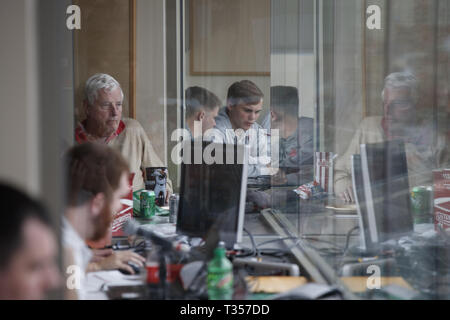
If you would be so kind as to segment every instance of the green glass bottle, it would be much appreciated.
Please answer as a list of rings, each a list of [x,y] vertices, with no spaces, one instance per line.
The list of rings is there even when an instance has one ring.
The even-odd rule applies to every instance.
[[[208,296],[209,300],[231,300],[233,293],[233,271],[232,264],[226,256],[225,246],[224,242],[220,242],[218,246],[214,251],[214,256],[212,260],[208,263],[208,269],[207,282]]]

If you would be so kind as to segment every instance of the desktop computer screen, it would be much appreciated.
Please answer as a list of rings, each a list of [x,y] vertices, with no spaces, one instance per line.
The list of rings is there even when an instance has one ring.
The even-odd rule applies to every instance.
[[[244,145],[230,145],[207,142],[190,141],[185,144],[183,152],[190,148],[190,156],[185,157],[181,165],[181,185],[177,224],[177,233],[193,237],[198,237],[204,239],[214,237],[218,240],[224,241],[228,249],[232,249],[235,244],[242,241],[247,182],[247,151]],[[212,163],[209,156],[217,160]]]
[[[352,163],[352,180],[354,195],[354,197],[358,215],[359,226],[360,232],[360,250],[366,251],[372,249],[374,246],[371,240],[367,211],[364,192],[364,184],[361,163],[361,156],[358,154],[354,154],[351,159]]]
[[[364,193],[362,194],[359,188],[356,193],[358,202],[363,216],[361,222],[368,225],[369,233],[365,235],[371,238],[366,240],[366,245],[371,243],[376,244],[392,239],[398,238],[413,232],[413,220],[410,208],[409,183],[405,147],[403,141],[387,141],[382,143],[366,144],[361,144],[361,169]],[[354,159],[356,165],[353,170],[358,169],[357,160]],[[368,228],[365,225],[361,231],[362,232]],[[355,178],[359,180],[357,172]]]

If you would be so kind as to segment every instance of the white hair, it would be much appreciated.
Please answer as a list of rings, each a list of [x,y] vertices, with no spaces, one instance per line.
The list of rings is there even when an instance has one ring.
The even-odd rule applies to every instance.
[[[397,73],[392,73],[388,75],[385,79],[384,84],[384,88],[382,92],[382,98],[384,102],[385,90],[386,89],[409,88],[411,93],[412,98],[414,103],[417,103],[418,99],[418,82],[416,77],[412,73],[408,72],[395,72]]]
[[[125,97],[118,81],[108,74],[99,73],[90,77],[86,82],[84,91],[85,99],[87,99],[90,105],[94,104],[98,96],[98,91],[102,89],[108,92],[117,89],[115,88],[120,88],[122,99]]]

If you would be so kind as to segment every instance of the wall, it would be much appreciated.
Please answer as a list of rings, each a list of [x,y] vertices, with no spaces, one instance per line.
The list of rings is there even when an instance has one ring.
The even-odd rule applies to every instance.
[[[210,90],[216,94],[225,106],[226,102],[227,91],[230,85],[237,81],[240,81],[245,79],[253,81],[263,92],[265,97],[264,100],[263,111],[258,120],[260,122],[267,113],[270,102],[270,76],[255,76],[239,75],[235,76],[221,75],[203,75],[199,76],[195,75],[191,75],[190,62],[189,33],[190,16],[189,9],[189,4],[186,0],[185,11],[186,9],[186,38],[185,67],[185,87],[196,86],[201,86]],[[268,56],[271,53],[267,53]]]
[[[150,139],[156,152],[162,161],[167,164],[166,149],[167,144],[166,137],[166,103],[164,99],[166,95],[165,42],[165,20],[164,16],[165,8],[165,0],[137,0],[136,9],[137,10],[136,49],[136,119],[140,122]]]
[[[355,130],[363,117],[363,93],[362,50],[362,29],[363,31],[362,15],[363,9],[361,0],[346,0],[340,2],[335,6],[335,10],[334,69],[335,89],[334,87],[335,103],[334,118],[335,132],[335,153],[342,154],[346,150]]]
[[[40,159],[38,150],[40,142],[38,116],[38,87],[36,54],[37,50],[36,17],[35,5],[34,1],[18,0],[7,0],[2,2],[2,10],[0,10],[0,36],[3,45],[0,51],[0,61],[2,61],[2,70],[0,74],[0,92],[2,99],[2,115],[0,119],[0,148],[1,152],[0,163],[0,179],[8,181],[38,196],[40,188]]]
[[[81,30],[75,31],[74,42],[75,64],[74,63],[75,77],[75,104],[79,113],[77,117],[81,120],[84,119],[84,114],[81,109],[84,96],[83,91],[86,80],[95,73],[106,73],[112,75],[120,83],[125,96],[123,110],[123,116],[127,118],[129,114],[130,88],[130,9],[129,0],[75,0],[73,3],[80,6],[81,12]]]
[[[2,97],[2,115],[0,119],[0,180],[9,182],[42,201],[50,213],[56,236],[60,237],[61,228],[60,223],[64,205],[64,183],[61,157],[63,153],[73,142],[73,78],[72,33],[66,29],[65,12],[71,0],[4,0],[0,12],[0,38],[3,44],[0,53],[0,59],[3,63],[0,75],[0,93]],[[61,299],[62,292],[52,292],[51,298]],[[58,259],[61,266],[62,255]]]
[[[314,4],[312,0],[279,0],[272,1],[271,18],[271,86],[282,85],[297,87],[299,91],[300,103],[299,116],[304,116],[314,118],[316,106],[315,73],[314,38]]]
[[[186,63],[186,69],[185,78],[186,88],[192,86],[199,86],[204,87],[213,92],[218,96],[224,106],[226,105],[226,100],[228,88],[236,81],[240,81],[245,79],[250,80],[256,84],[262,91],[264,95],[263,113],[258,120],[260,122],[268,110],[270,102],[270,92],[271,80],[270,76],[197,76],[190,75],[190,68],[189,63]],[[189,51],[186,54],[186,61],[189,61]]]

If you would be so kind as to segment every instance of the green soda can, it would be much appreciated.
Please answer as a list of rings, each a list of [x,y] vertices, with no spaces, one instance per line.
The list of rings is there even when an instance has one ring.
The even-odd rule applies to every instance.
[[[142,218],[144,218],[149,219],[155,215],[155,195],[154,191],[151,191],[145,190],[141,192],[140,197],[140,214]]]
[[[156,196],[154,191],[147,191],[149,194],[149,199],[150,217],[151,217],[155,216],[156,212]]]
[[[411,194],[411,208],[415,224],[426,223],[430,223],[431,221],[433,208],[431,204],[432,198],[432,187],[422,186],[417,186],[412,189]]]

